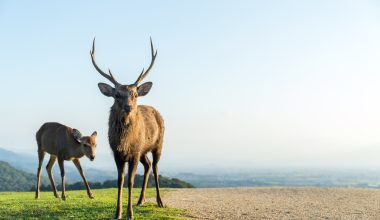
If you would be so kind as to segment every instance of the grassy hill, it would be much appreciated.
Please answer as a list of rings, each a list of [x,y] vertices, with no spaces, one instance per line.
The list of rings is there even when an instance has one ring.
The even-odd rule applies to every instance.
[[[115,211],[116,205],[117,189],[114,188],[110,189],[105,189],[93,190],[94,200],[87,197],[86,191],[82,190],[76,191],[67,191],[68,199],[63,201],[54,197],[52,192],[42,192],[40,200],[34,200],[34,192],[0,192],[0,219],[87,219],[112,219]],[[140,207],[134,206],[135,219],[184,219],[190,215],[183,210],[168,207],[162,208],[158,208],[155,203],[147,203]],[[126,195],[127,189],[124,189],[123,204],[123,218],[127,217],[126,216],[127,197]],[[155,189],[147,189],[147,198],[151,198],[155,196]],[[134,205],[137,201],[140,191],[134,188]],[[162,189],[164,195],[169,189]]]

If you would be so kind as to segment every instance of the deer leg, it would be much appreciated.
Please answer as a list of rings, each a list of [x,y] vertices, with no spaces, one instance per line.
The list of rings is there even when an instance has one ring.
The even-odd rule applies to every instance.
[[[76,167],[78,170],[83,180],[85,186],[87,190],[87,195],[88,193],[89,198],[93,199],[94,197],[91,191],[88,183],[84,175],[84,173],[80,163],[79,159],[74,159],[73,162]]]
[[[35,194],[35,198],[37,199],[39,198],[40,186],[41,170],[42,165],[45,154],[46,153],[42,150],[40,150],[40,146],[38,152],[38,156],[39,162],[37,172],[37,186]]]
[[[156,191],[156,200],[159,207],[164,207],[163,204],[160,194],[159,183],[158,167],[157,165],[161,155],[161,152],[153,152],[153,171],[155,179]]]
[[[115,162],[117,167],[118,173],[118,194],[116,211],[115,218],[117,219],[121,219],[122,211],[122,194],[124,182],[125,164],[125,162],[121,160],[115,155]]]
[[[58,198],[58,194],[56,186],[54,180],[52,173],[52,169],[56,161],[56,157],[52,155],[51,154],[50,159],[46,167],[47,171],[51,184],[54,194],[55,197]]]
[[[142,157],[141,155],[140,162],[143,164],[144,168],[144,176],[142,188],[141,192],[140,197],[137,204],[139,206],[143,205],[143,204],[145,201],[145,195],[148,182],[148,180],[151,168],[151,163],[147,155],[143,155]]]
[[[64,164],[64,160],[62,158],[58,158],[58,163],[60,168],[61,176],[61,180],[62,184],[61,185],[62,189],[62,193],[61,197],[64,201],[66,200],[65,187],[65,175]]]
[[[140,158],[138,157],[133,157],[128,163],[128,203],[127,218],[128,220],[132,220],[133,218],[132,199],[132,191],[134,183],[134,179],[136,174],[138,163],[138,162],[137,158]]]

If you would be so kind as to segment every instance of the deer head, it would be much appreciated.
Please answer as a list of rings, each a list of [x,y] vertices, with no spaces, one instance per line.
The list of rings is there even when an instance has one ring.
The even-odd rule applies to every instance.
[[[110,70],[108,70],[109,74],[107,74],[98,67],[95,60],[95,38],[94,38],[92,47],[92,51],[90,51],[92,62],[96,70],[104,77],[113,83],[114,87],[111,86],[105,83],[99,83],[98,86],[102,94],[109,97],[113,97],[117,106],[123,111],[128,114],[130,112],[136,109],[137,103],[137,97],[141,96],[145,96],[150,90],[152,86],[153,82],[146,82],[140,85],[139,85],[145,77],[146,77],[153,66],[157,55],[157,49],[155,52],[153,46],[152,40],[150,37],[151,51],[151,57],[152,55],[150,66],[145,70],[143,69],[137,79],[133,84],[125,85],[121,84],[117,81],[113,75]]]
[[[73,136],[76,141],[81,144],[82,151],[85,156],[87,156],[92,162],[95,158],[96,154],[96,145],[97,147],[96,141],[97,133],[98,132],[94,131],[91,136],[82,136],[82,134],[77,129],[73,129]]]

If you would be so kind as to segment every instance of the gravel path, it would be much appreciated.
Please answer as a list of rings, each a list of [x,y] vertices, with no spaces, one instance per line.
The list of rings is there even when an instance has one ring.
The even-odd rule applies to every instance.
[[[188,210],[195,219],[380,219],[380,190],[374,189],[333,188],[316,188],[311,187],[303,188],[286,188],[257,187],[253,188],[230,188],[204,189],[178,189],[167,193],[163,199],[165,204],[169,206]]]

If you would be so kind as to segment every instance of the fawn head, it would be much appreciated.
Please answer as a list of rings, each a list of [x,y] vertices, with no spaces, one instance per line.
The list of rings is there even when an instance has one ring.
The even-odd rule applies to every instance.
[[[97,147],[96,141],[97,133],[98,132],[94,131],[91,136],[82,136],[82,135],[77,129],[73,129],[73,135],[76,141],[80,143],[81,145],[82,150],[85,156],[89,158],[92,162],[95,158],[96,154],[96,145]]]

